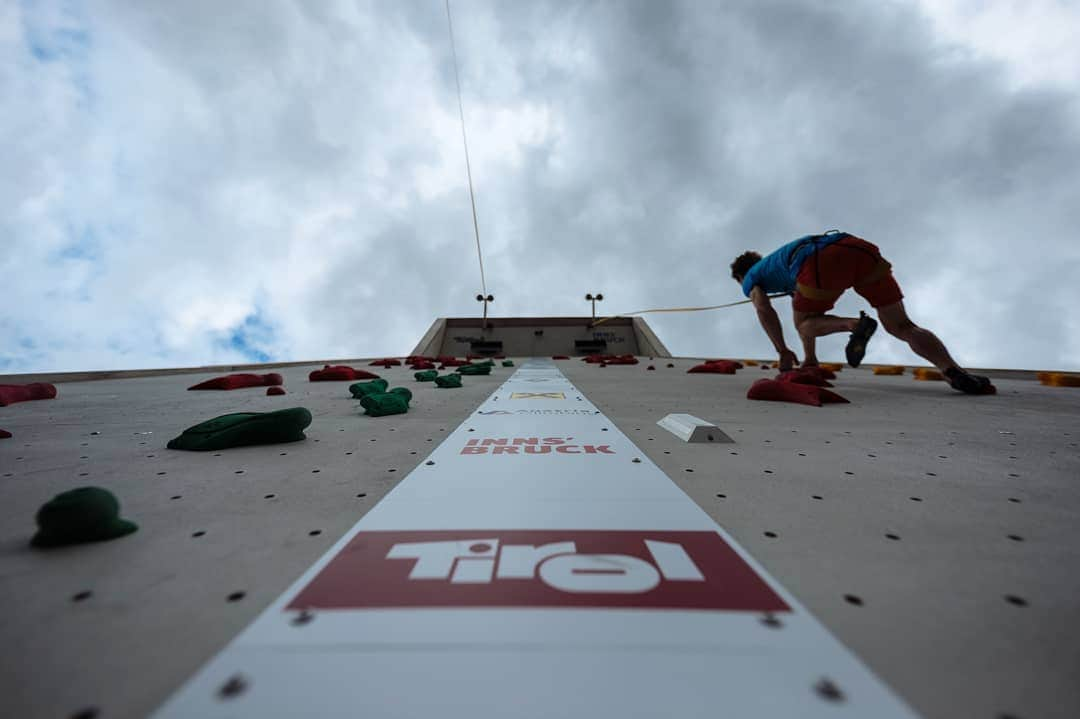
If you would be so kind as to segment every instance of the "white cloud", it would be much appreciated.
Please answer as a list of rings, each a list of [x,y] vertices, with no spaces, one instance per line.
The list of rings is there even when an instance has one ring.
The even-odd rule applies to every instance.
[[[1079,293],[1066,279],[1080,269],[1080,251],[1071,240],[1080,217],[1080,122],[1075,111],[1080,74],[1067,72],[1076,56],[1060,28],[1076,26],[1075,7],[1051,3],[986,5],[761,3],[744,0],[730,3],[454,3],[455,26],[488,283],[500,315],[585,314],[584,292],[604,292],[602,311],[713,304],[740,298],[726,268],[734,255],[751,246],[766,251],[798,235],[837,226],[868,237],[894,262],[916,319],[938,332],[961,361],[984,366],[1076,366],[1076,348],[1062,341]],[[7,156],[0,177],[0,268],[9,302],[0,321],[0,372],[241,362],[250,348],[284,360],[408,352],[435,316],[474,314],[479,281],[445,14],[440,3],[102,2],[75,12],[62,3],[0,6],[0,135]],[[771,350],[752,313],[740,308],[712,314],[650,317],[662,339],[678,354],[761,355]],[[915,361],[907,349],[882,335],[874,360]],[[1003,21],[1046,31],[1020,31],[999,47],[992,38]],[[1038,36],[1060,51],[1049,63],[1030,38]],[[821,344],[838,357],[844,338],[829,337]],[[856,313],[861,302],[845,297],[838,310]]]

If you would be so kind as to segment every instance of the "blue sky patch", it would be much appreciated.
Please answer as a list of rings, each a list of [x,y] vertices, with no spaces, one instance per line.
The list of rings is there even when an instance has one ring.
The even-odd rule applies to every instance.
[[[275,330],[265,318],[261,309],[257,308],[255,313],[247,316],[244,321],[219,343],[232,351],[238,352],[244,357],[254,362],[263,363],[273,361],[274,356],[265,350],[273,346],[275,338]]]

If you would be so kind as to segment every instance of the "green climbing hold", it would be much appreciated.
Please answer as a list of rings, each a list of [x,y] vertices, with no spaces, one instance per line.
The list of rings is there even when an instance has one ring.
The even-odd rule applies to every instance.
[[[349,390],[355,399],[359,399],[370,394],[377,394],[385,392],[389,386],[387,380],[380,378],[366,382],[358,382],[349,386]]]
[[[206,421],[184,430],[182,434],[168,443],[167,448],[196,451],[210,451],[238,446],[292,442],[305,439],[304,429],[312,423],[312,415],[308,409],[300,407],[260,413],[251,412],[227,414]]]
[[[459,388],[462,386],[461,375],[457,374],[447,374],[447,375],[436,377],[434,381],[441,388]]]
[[[395,390],[388,393],[369,395],[361,398],[361,403],[365,410],[367,415],[376,417],[399,414],[407,412],[409,398],[400,392],[403,388],[395,388]]]
[[[490,358],[480,363],[472,363],[476,366],[483,366],[494,367],[495,365],[494,361]]]
[[[454,370],[462,375],[472,376],[477,375],[489,375],[491,372],[492,365],[482,364],[464,365]]]
[[[389,391],[390,394],[395,394],[400,396],[407,402],[411,401],[412,397],[412,392],[408,389],[404,387],[397,387],[390,390]]]
[[[103,488],[88,486],[61,493],[42,506],[35,517],[39,529],[30,542],[35,547],[52,547],[64,545],[107,540],[123,536],[137,531],[138,527],[135,523],[119,518],[119,502],[113,494]]]
[[[438,370],[427,370],[425,371],[421,371],[414,374],[415,379],[420,382],[425,382],[434,381],[438,374]]]
[[[503,361],[502,362],[502,366],[505,367],[511,367],[515,366],[513,361],[508,359]]]

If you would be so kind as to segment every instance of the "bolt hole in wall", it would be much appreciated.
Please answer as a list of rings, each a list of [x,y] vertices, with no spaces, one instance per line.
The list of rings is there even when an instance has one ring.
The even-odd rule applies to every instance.
[[[79,592],[72,596],[72,601],[76,602],[80,602],[86,600],[92,596],[92,591],[88,590],[84,590]]]
[[[226,597],[227,601],[232,602],[236,602],[242,600],[247,594],[243,591],[235,591]]]
[[[99,709],[95,707],[88,707],[79,710],[71,715],[70,719],[96,719],[99,715]]]
[[[846,602],[855,606],[864,606],[864,601],[859,596],[850,594],[845,594],[844,599]]]

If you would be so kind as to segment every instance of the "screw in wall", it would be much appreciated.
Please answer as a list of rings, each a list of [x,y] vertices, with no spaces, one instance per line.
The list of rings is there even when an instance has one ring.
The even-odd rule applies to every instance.
[[[236,674],[229,678],[218,690],[218,695],[220,699],[226,700],[235,698],[246,691],[249,685],[248,680],[240,674]]]
[[[827,701],[840,702],[844,700],[844,694],[836,684],[827,678],[823,678],[814,685],[815,692],[821,697]]]
[[[290,622],[295,626],[303,626],[313,621],[315,614],[305,608],[299,612]]]

